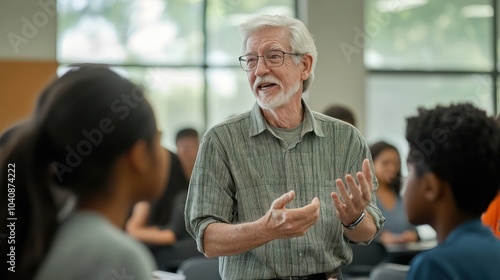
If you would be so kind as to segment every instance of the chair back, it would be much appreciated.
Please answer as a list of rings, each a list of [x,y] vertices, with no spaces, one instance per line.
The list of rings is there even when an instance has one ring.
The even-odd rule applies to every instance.
[[[197,246],[195,240],[191,238],[185,238],[187,239],[178,240],[175,244],[171,245],[163,246],[154,246],[150,247],[159,269],[164,271],[175,272],[183,261],[193,257],[200,256],[204,257],[204,255],[197,250]]]
[[[353,276],[357,277],[362,276],[368,277],[371,271],[380,263],[384,262],[387,256],[387,251],[385,247],[380,242],[373,241],[369,245],[365,246],[364,245],[350,244],[353,252],[353,258],[352,263],[342,268],[342,273],[349,276]]]
[[[219,269],[218,258],[207,258],[203,256],[199,257],[193,257],[186,260],[182,262],[177,271],[177,273],[182,274],[186,276],[186,280],[196,280],[200,279],[209,280],[221,280]]]
[[[405,265],[389,263],[378,264],[370,274],[369,280],[405,280],[409,269],[409,265]]]

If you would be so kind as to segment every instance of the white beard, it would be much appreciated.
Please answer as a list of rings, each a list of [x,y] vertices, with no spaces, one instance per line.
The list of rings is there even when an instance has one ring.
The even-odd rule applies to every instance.
[[[278,93],[268,99],[267,96],[261,97],[257,94],[258,90],[256,87],[254,90],[258,105],[263,109],[275,109],[280,107],[288,103],[293,95],[299,90],[301,81],[299,81],[291,86],[288,90],[284,90],[282,85],[280,81],[273,77],[269,76],[266,76],[263,78],[258,77],[255,82],[256,85],[262,82],[272,83],[276,84],[282,88]]]

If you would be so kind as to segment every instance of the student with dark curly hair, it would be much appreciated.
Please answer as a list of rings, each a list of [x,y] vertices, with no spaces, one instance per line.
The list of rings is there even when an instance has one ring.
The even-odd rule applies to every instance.
[[[411,280],[420,279],[476,279],[480,280],[495,279],[499,277],[498,267],[500,259],[500,241],[493,236],[492,232],[481,223],[480,217],[499,190],[500,146],[500,131],[494,119],[481,110],[469,104],[459,104],[446,107],[439,106],[433,109],[419,109],[418,116],[407,118],[406,138],[410,146],[408,158],[409,176],[404,198],[409,221],[416,225],[429,224],[436,230],[439,243],[437,247],[416,257],[412,260],[407,279]]]
[[[0,154],[1,170],[0,198],[2,202],[0,217],[3,222],[14,213],[17,220],[9,221],[15,228],[15,243],[0,242],[1,255],[9,258],[11,270],[0,279],[96,279],[107,280],[117,278],[151,279],[155,265],[152,257],[145,247],[125,234],[122,228],[132,205],[139,200],[149,200],[157,197],[162,193],[166,179],[166,155],[160,144],[161,134],[158,130],[152,108],[139,87],[104,66],[83,66],[74,68],[53,82],[42,92],[34,115],[11,136],[1,148]],[[53,191],[57,189],[71,192],[77,199],[75,211],[62,219],[58,219],[58,208]],[[15,198],[9,208],[3,203],[13,196],[9,194],[15,193]]]

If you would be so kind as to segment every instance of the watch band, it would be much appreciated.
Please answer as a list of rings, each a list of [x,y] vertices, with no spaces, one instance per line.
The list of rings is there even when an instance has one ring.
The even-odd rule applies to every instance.
[[[357,220],[352,223],[348,225],[347,226],[342,223],[343,226],[350,230],[355,229],[363,219],[365,216],[365,211],[362,211],[361,215],[360,216]]]

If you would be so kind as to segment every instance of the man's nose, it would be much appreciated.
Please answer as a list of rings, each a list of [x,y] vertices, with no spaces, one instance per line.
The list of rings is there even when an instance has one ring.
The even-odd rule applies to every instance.
[[[269,72],[269,69],[263,57],[260,57],[258,61],[257,60],[257,65],[255,71],[255,75],[257,76],[261,76]]]

